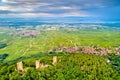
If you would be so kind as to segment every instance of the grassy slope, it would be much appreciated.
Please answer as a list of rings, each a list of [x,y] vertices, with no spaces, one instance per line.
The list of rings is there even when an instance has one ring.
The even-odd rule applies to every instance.
[[[2,40],[6,38],[8,39],[8,46],[6,48],[0,49],[0,54],[6,53],[10,54],[9,55],[6,60],[7,61],[15,59],[21,56],[28,56],[32,54],[36,54],[41,52],[45,53],[43,52],[48,52],[49,50],[58,46],[69,46],[73,47],[77,44],[78,45],[86,46],[93,45],[98,45],[104,47],[108,47],[112,49],[114,49],[114,47],[119,46],[120,46],[120,32],[118,32],[107,30],[82,30],[78,31],[45,31],[40,33],[40,35],[35,38],[27,38],[21,39],[18,37],[12,36],[8,36],[4,37],[3,36],[7,34],[0,34],[0,37],[2,36],[3,38],[1,38],[0,39]]]

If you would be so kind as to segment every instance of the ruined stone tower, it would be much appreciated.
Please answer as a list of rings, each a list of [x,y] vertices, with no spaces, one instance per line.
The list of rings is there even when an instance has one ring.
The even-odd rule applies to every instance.
[[[57,56],[54,56],[53,59],[53,63],[52,64],[58,63],[57,62]]]
[[[37,70],[40,66],[40,61],[38,60],[36,60],[35,66],[36,64],[36,68]]]
[[[23,65],[22,61],[21,61],[17,63],[17,70],[20,71],[24,71],[23,66]]]

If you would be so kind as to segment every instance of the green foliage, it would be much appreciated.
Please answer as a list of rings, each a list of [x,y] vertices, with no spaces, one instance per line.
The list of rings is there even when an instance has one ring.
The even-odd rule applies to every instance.
[[[4,61],[4,59],[6,59],[8,55],[9,54],[1,54],[0,57],[0,63]]]
[[[114,71],[108,63],[107,63],[103,57],[93,55],[83,54],[71,54],[73,55],[66,56],[62,59],[61,63],[57,65],[57,72],[59,70],[60,72],[61,70],[61,74],[63,74],[65,78],[65,80],[72,79],[92,80],[92,79],[94,80],[98,79],[96,80],[104,79],[102,80],[107,79],[112,79],[116,78],[117,73],[116,75],[115,72],[116,74],[115,69]],[[59,73],[55,73],[57,74]]]
[[[110,60],[110,62],[113,66],[113,68],[117,70],[119,73],[120,75],[120,55],[110,54],[108,55],[110,56],[108,56]]]
[[[6,47],[8,45],[4,43],[1,43],[0,45],[0,49]]]
[[[36,70],[34,64],[35,66],[35,59],[31,59],[25,60],[23,61],[24,65],[24,72],[20,72],[16,71],[16,65],[14,64],[5,64],[0,66],[0,79],[21,80],[119,80],[120,78],[119,74],[118,73],[115,69],[111,67],[111,64],[107,63],[104,57],[97,56],[93,55],[77,53],[78,54],[72,54],[64,56],[59,56],[58,59],[58,63],[55,65],[50,64],[52,63],[52,56],[41,57],[40,59],[41,63],[48,64],[52,65],[48,67],[49,68],[41,69],[41,68]]]

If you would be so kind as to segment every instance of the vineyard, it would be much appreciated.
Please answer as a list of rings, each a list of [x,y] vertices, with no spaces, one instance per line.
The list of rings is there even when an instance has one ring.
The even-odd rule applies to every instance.
[[[37,35],[33,36],[34,31],[32,29],[32,37],[29,33],[30,31],[19,32],[15,34],[11,33],[15,30],[7,28],[9,29],[7,29],[1,28],[0,39],[0,79],[3,80],[9,80],[7,79],[14,80],[25,80],[23,79],[32,80],[32,79],[39,80],[88,80],[119,80],[120,78],[120,47],[119,49],[120,43],[120,32],[118,31],[106,29],[100,29],[96,30],[90,29],[86,29],[73,31],[65,30],[54,30],[46,31],[44,30],[42,31],[38,29],[39,35],[37,32]],[[23,68],[20,72],[17,67],[17,66],[19,61],[23,63]],[[58,59],[57,63],[53,64],[52,61],[53,56],[57,56],[59,58]],[[37,67],[37,70],[35,64],[36,60],[40,61],[41,64],[42,62],[42,67]],[[26,35],[23,37],[25,33],[29,34],[30,35]],[[38,64],[39,66],[39,61]]]

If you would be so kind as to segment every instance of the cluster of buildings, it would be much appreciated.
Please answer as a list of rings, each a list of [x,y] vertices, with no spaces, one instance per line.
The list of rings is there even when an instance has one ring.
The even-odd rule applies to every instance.
[[[25,30],[23,31],[16,31],[11,33],[12,35],[16,35],[22,37],[36,37],[40,32],[36,30]]]
[[[108,53],[112,53],[113,51],[106,48],[97,47],[87,46],[82,47],[82,46],[70,48],[71,47],[66,47],[62,46],[64,47],[59,47],[55,49],[49,51],[49,53],[60,52],[74,53],[85,53],[89,54],[102,55],[107,55]]]

